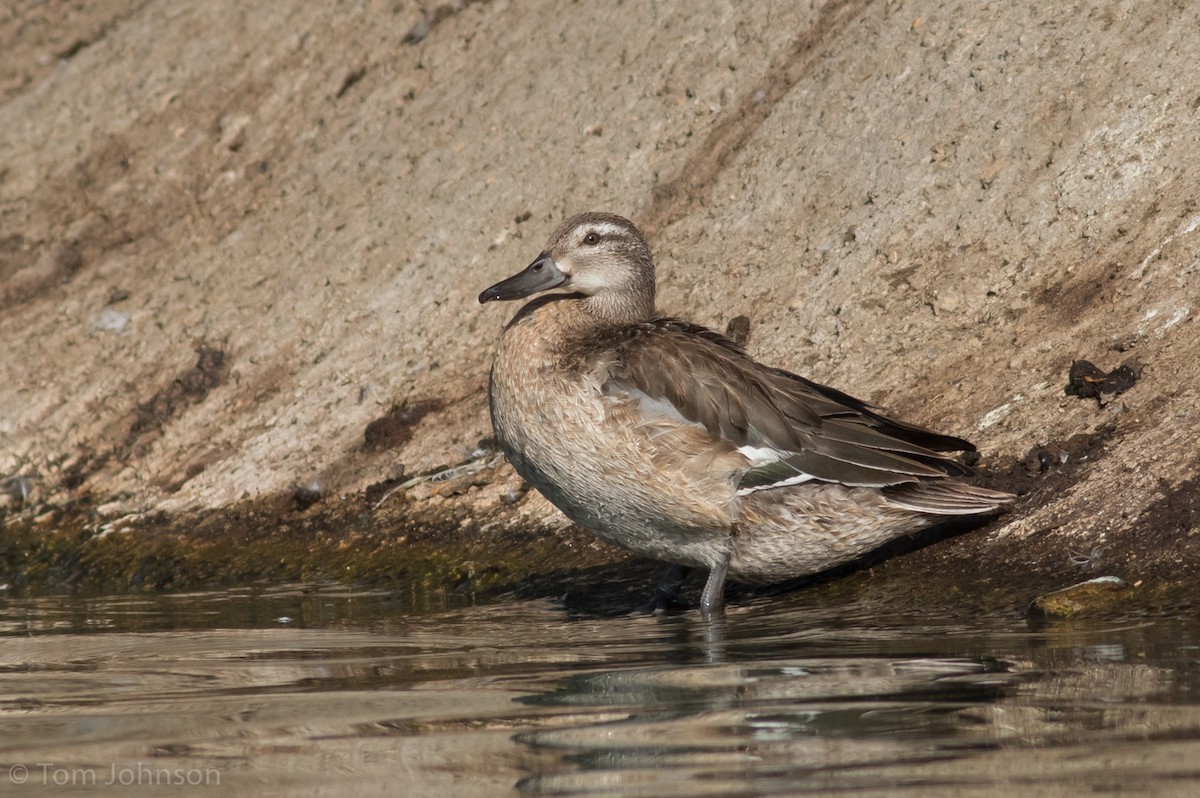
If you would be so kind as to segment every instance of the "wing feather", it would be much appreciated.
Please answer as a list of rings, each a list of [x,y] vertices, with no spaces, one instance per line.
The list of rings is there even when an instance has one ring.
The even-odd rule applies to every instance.
[[[609,339],[592,342],[606,351],[602,391],[644,397],[643,405],[657,416],[674,415],[680,422],[702,427],[723,447],[745,447],[749,463],[738,489],[755,490],[814,479],[856,486],[890,486],[973,473],[947,453],[974,450],[967,441],[887,418],[856,398],[782,370],[765,367],[749,358],[740,347],[711,330],[674,319],[665,318],[612,332]]]

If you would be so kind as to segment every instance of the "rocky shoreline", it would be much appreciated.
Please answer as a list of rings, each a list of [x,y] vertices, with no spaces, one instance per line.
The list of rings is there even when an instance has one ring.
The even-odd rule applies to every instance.
[[[490,355],[506,315],[473,301],[481,288],[530,261],[555,223],[581,209],[611,209],[639,223],[656,254],[662,311],[743,336],[754,357],[862,397],[898,417],[974,441],[983,452],[984,483],[1023,495],[1015,510],[978,530],[927,541],[807,589],[882,590],[902,603],[936,591],[991,597],[1021,613],[1034,597],[1099,576],[1121,577],[1135,606],[1153,606],[1194,583],[1200,533],[1200,388],[1191,377],[1200,358],[1200,215],[1195,144],[1200,134],[1200,10],[1084,3],[1072,8],[835,0],[814,7],[480,2],[327,8],[292,1],[251,10],[233,2],[101,2],[27,3],[0,14],[0,574],[7,591],[188,590],[257,581],[352,581],[410,589],[571,596],[609,610],[656,577],[657,565],[635,562],[569,525],[491,452],[484,389]]]

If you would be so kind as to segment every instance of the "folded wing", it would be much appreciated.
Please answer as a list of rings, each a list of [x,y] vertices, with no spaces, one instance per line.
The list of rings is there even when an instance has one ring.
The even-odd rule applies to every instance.
[[[604,350],[613,354],[612,360],[603,364],[602,391],[639,399],[648,413],[702,426],[708,433],[737,447],[750,463],[738,486],[742,493],[815,480],[858,486],[882,487],[971,474],[971,470],[947,453],[975,450],[969,442],[887,418],[851,396],[790,373],[753,362],[735,343],[705,328],[673,319],[661,319],[613,332],[615,339],[603,342]]]

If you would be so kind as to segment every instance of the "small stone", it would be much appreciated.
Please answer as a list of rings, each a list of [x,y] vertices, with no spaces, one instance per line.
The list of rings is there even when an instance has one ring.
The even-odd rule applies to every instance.
[[[1026,613],[1032,618],[1067,618],[1080,616],[1101,614],[1115,609],[1132,594],[1133,588],[1121,578],[1114,576],[1101,576],[1035,598]]]
[[[745,315],[739,315],[730,320],[726,328],[725,335],[741,347],[745,347],[749,341],[751,325],[751,321],[749,317]]]
[[[292,496],[295,506],[298,511],[302,512],[320,501],[323,497],[322,486],[318,480],[313,480],[305,484],[294,487]]]
[[[1135,360],[1129,360],[1110,372],[1105,372],[1087,360],[1072,361],[1065,393],[1082,398],[1095,398],[1102,401],[1102,394],[1117,395],[1132,388],[1141,375],[1141,365]]]
[[[106,307],[93,321],[93,327],[97,330],[118,333],[122,332],[129,322],[129,316],[111,307]]]

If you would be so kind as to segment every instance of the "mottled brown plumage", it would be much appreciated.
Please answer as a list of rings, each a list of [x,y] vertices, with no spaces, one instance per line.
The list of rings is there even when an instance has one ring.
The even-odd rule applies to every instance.
[[[712,331],[677,319],[654,317],[654,265],[643,235],[623,217],[590,212],[565,221],[552,235],[545,249],[526,270],[483,291],[479,300],[515,299],[559,287],[567,292],[541,296],[526,304],[506,327],[492,367],[489,396],[495,435],[515,469],[577,523],[638,553],[679,565],[710,569],[701,605],[707,612],[720,605],[724,577],[753,582],[774,582],[819,571],[853,559],[894,538],[953,517],[995,513],[1014,497],[957,481],[972,472],[951,454],[974,449],[970,443],[888,418],[851,396],[752,360],[737,344]]]

